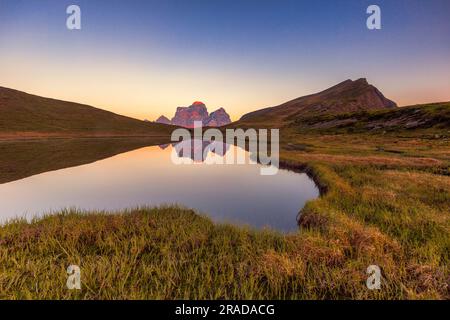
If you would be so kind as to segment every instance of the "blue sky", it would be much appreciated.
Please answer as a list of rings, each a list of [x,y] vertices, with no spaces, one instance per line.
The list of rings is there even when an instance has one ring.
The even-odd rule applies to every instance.
[[[177,106],[187,105],[196,100],[203,100],[211,110],[224,106],[236,119],[245,112],[280,103],[299,96],[321,90],[345,79],[365,77],[389,97],[402,105],[434,101],[450,100],[450,0],[417,1],[413,0],[365,1],[353,0],[285,1],[244,0],[122,1],[91,0],[87,1],[46,0],[34,1],[0,0],[0,85],[58,98],[82,102],[139,118],[155,118],[162,113],[171,116]],[[69,31],[66,27],[66,7],[71,4],[79,4],[82,14],[82,31]],[[382,15],[382,29],[373,31],[366,29],[366,8],[371,4],[380,5]]]

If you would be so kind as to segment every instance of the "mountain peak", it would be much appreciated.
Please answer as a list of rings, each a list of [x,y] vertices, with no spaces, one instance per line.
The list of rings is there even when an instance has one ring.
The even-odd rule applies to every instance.
[[[204,126],[215,127],[219,127],[231,123],[231,120],[228,114],[224,108],[220,108],[210,114],[209,114],[206,106],[203,102],[199,101],[194,101],[191,106],[187,107],[177,107],[176,112],[174,116],[171,120],[163,116],[159,117],[156,122],[167,124],[171,124],[180,126],[188,128],[194,128],[194,121],[201,121]]]
[[[356,80],[353,80],[349,79],[339,83],[325,90],[318,93],[312,95],[316,95],[325,94],[331,92],[335,92],[339,93],[343,91],[344,90],[349,90],[353,88],[357,88],[368,87],[370,86],[366,78],[360,78]]]
[[[309,98],[311,102],[319,101],[327,106],[326,110],[321,111],[338,112],[349,112],[363,110],[367,110],[391,108],[397,106],[394,102],[384,97],[384,95],[374,86],[368,83],[367,78],[360,78],[356,80],[347,80],[316,94],[294,100],[298,102],[307,102],[305,98]]]
[[[366,78],[360,78],[354,81],[352,81],[356,83],[360,83],[364,84],[369,85],[369,84]]]
[[[171,124],[171,122],[168,118],[163,115],[162,115],[154,122],[165,124]]]
[[[397,107],[396,103],[388,99],[374,86],[368,83],[367,78],[360,78],[356,80],[346,80],[320,92],[295,99],[275,107],[260,110],[244,115],[241,120],[252,122],[264,122],[282,125],[283,123],[287,123],[297,118],[303,118],[323,114],[334,114],[372,110],[388,109]]]
[[[223,107],[222,109],[222,107],[211,113],[205,122],[205,126],[214,127],[218,127],[231,123],[231,121],[230,117]]]

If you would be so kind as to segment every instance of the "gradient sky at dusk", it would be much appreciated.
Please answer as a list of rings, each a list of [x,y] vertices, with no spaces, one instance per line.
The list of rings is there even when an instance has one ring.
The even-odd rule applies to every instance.
[[[392,0],[388,1],[342,0],[289,1],[285,0],[161,0],[157,1],[73,0],[0,0],[0,85],[40,95],[90,104],[108,110],[142,119],[154,119],[162,113],[171,118],[177,106],[185,106],[197,100],[205,102],[210,112],[222,106],[236,119],[246,112],[278,104],[297,97],[322,90],[343,80],[365,77],[388,97],[401,105],[450,100],[450,0]],[[66,7],[71,4],[80,5],[82,12],[82,31],[66,30]],[[378,4],[382,11],[382,30],[372,32],[366,28],[366,8],[371,4]]]

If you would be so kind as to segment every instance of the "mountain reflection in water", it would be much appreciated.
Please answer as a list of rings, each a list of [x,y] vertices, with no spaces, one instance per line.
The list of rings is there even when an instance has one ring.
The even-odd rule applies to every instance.
[[[317,198],[319,192],[313,181],[306,175],[283,170],[272,176],[261,176],[260,171],[261,165],[249,162],[241,165],[224,165],[208,164],[208,157],[222,157],[231,152],[236,154],[239,147],[227,144],[218,149],[207,143],[201,143],[199,148],[189,155],[184,153],[179,156],[193,158],[196,165],[175,165],[172,160],[172,152],[178,153],[183,147],[173,144],[145,147],[140,147],[141,142],[136,142],[137,149],[120,154],[116,153],[128,149],[132,142],[116,142],[112,147],[103,142],[87,142],[56,143],[48,147],[33,144],[28,146],[21,145],[9,150],[4,149],[5,154],[16,154],[17,150],[25,151],[20,156],[5,158],[0,164],[6,169],[10,168],[15,170],[10,177],[26,177],[19,180],[0,184],[0,221],[16,217],[30,217],[67,208],[76,208],[86,210],[105,210],[112,211],[141,206],[155,206],[165,204],[177,204],[196,209],[210,217],[213,221],[249,225],[256,228],[268,227],[285,232],[297,230],[296,216],[307,200]],[[245,152],[249,159],[249,153],[242,149],[238,152]],[[195,161],[201,158],[205,163]],[[69,158],[77,161],[66,162]],[[191,140],[187,146],[193,147]],[[98,159],[110,155],[110,158]],[[96,161],[84,165],[88,161]]]

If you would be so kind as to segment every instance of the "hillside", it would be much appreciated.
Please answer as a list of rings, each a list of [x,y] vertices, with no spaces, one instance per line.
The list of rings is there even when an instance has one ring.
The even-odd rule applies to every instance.
[[[0,87],[0,136],[7,137],[64,136],[152,136],[169,135],[174,128],[168,125],[146,122],[127,117],[86,105],[42,97],[7,88]]]
[[[321,92],[314,94],[298,98],[275,107],[267,108],[249,113],[241,117],[237,124],[245,126],[259,126],[263,125],[271,127],[284,126],[294,121],[314,115],[315,116],[325,114],[336,114],[354,112],[392,109],[397,106],[394,102],[384,97],[382,93],[375,87],[369,84],[366,79],[359,79],[355,81],[347,80]]]

